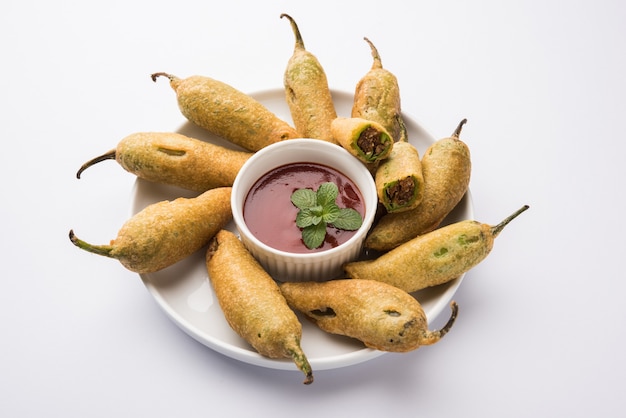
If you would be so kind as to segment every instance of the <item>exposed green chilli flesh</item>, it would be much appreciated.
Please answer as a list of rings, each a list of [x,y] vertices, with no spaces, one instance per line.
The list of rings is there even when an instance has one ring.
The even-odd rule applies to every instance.
[[[370,249],[381,251],[388,251],[416,237],[436,229],[450,212],[454,209],[466,193],[468,189],[471,172],[471,161],[469,149],[466,144],[459,139],[462,126],[467,122],[464,118],[459,124],[451,136],[439,140],[430,146],[421,159],[421,165],[424,182],[423,193],[421,204],[411,210],[385,214],[372,229],[366,239],[365,246]]]
[[[477,242],[482,238],[478,235],[467,236],[466,234],[462,234],[464,235],[459,236],[457,240],[458,243],[463,246],[469,245]]]
[[[182,150],[172,149],[161,147],[160,147],[156,149],[158,150],[156,151],[161,152],[170,156],[182,156],[186,155],[186,151]]]
[[[377,122],[384,126],[395,142],[404,142],[408,141],[407,130],[402,117],[401,108],[400,91],[397,78],[394,74],[384,68],[379,54],[373,43],[366,36],[364,40],[369,44],[373,61],[370,70],[357,82],[351,114],[354,117],[360,117]]]

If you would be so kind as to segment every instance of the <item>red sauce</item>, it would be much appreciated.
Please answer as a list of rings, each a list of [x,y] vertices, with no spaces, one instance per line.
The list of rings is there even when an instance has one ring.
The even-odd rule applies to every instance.
[[[335,247],[349,240],[356,232],[336,229],[328,226],[326,237],[322,246],[313,250],[307,248],[302,240],[302,230],[296,226],[295,220],[299,209],[293,205],[290,199],[293,192],[302,188],[318,189],[319,185],[325,182],[333,182],[338,186],[339,194],[336,202],[339,207],[356,209],[364,218],[365,210],[362,196],[358,188],[350,179],[340,172],[330,167],[314,163],[292,163],[274,169],[262,176],[251,188],[244,202],[243,216],[246,224],[252,233],[262,242],[276,249],[294,253],[307,253],[327,250]]]

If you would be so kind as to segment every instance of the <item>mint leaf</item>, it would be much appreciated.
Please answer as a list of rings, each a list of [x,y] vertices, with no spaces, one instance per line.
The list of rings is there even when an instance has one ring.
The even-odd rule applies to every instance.
[[[319,187],[317,191],[317,204],[325,207],[329,204],[333,203],[334,204],[338,196],[338,186],[331,182],[325,182],[327,183],[322,183]]]
[[[312,207],[317,205],[317,193],[310,189],[297,189],[291,196],[291,201],[296,207],[300,209],[304,209]]]
[[[335,228],[346,230],[355,230],[359,228],[362,224],[362,218],[360,214],[355,209],[345,208],[340,210],[340,212],[338,216],[332,223]]]
[[[323,244],[326,234],[326,226],[327,226],[325,222],[321,222],[316,225],[311,225],[307,227],[302,230],[302,238],[306,246],[310,249],[314,249],[319,247]]]
[[[356,210],[340,208],[336,203],[339,192],[337,185],[331,182],[326,182],[321,184],[316,192],[311,189],[297,189],[291,196],[291,201],[299,210],[296,216],[296,225],[302,229],[302,238],[305,245],[310,249],[314,249],[319,247],[323,244],[326,234],[327,225],[330,225],[338,229],[349,230],[357,230],[362,224],[362,219],[360,214]]]
[[[310,211],[306,210],[303,210],[299,211],[296,217],[296,225],[300,228],[305,228],[313,224],[314,215],[313,217],[313,215]]]
[[[322,213],[322,206],[317,206],[312,208],[301,209],[298,213],[296,217],[296,225],[300,228],[305,228],[311,225],[317,225],[323,220]]]
[[[341,210],[333,201],[325,206],[324,207],[322,211],[322,219],[328,224],[332,223],[340,216]]]

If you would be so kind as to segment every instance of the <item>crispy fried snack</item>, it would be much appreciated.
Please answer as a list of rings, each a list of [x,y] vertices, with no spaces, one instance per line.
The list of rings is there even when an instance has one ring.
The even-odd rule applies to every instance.
[[[290,16],[283,13],[280,17],[286,17],[290,22],[296,40],[293,54],[289,60],[284,73],[284,84],[286,98],[296,130],[304,138],[320,139],[333,142],[330,130],[330,124],[337,116],[325,72],[318,59],[305,49],[304,42],[295,20]]]
[[[375,173],[375,181],[379,200],[384,206],[388,213],[407,211],[416,207],[421,203],[424,191],[424,181],[421,163],[418,151],[413,145],[407,142],[396,142],[388,158],[381,163]]]
[[[365,164],[375,163],[388,157],[393,147],[393,140],[382,125],[376,122],[360,118],[354,118],[338,117],[331,122],[331,133],[334,140],[336,142]]]
[[[232,219],[232,212],[230,204],[231,187],[224,187],[209,190],[194,198],[178,198],[174,200],[158,202],[148,206],[129,219],[120,229],[116,238],[107,245],[91,245],[75,236],[71,229],[69,236],[73,244],[82,249],[95,254],[118,259],[125,268],[138,273],[148,273],[157,271],[174,264],[190,255],[208,243],[212,237]]]
[[[205,76],[193,76],[183,79],[170,74],[159,72],[151,75],[154,82],[160,76],[166,76],[170,81],[170,85],[176,94],[179,108],[182,114],[190,121],[214,134],[227,140],[249,151],[257,151],[266,146],[279,141],[300,137],[297,131],[261,103],[250,96],[223,82]]]
[[[452,315],[446,325],[439,331],[429,331],[426,316],[419,302],[409,294],[397,288],[378,281],[349,279],[340,279],[324,282],[293,282],[280,284],[280,289],[290,306],[306,315],[323,330],[330,333],[348,336],[360,340],[368,347],[384,351],[397,352],[406,352],[438,342],[449,330],[455,321],[458,309],[456,303],[451,303]]]
[[[527,209],[526,205],[495,226],[492,226],[471,220],[460,221],[419,236],[395,248],[373,260],[364,260],[347,263],[344,267],[346,274],[353,279],[377,280],[397,287],[407,292],[412,292],[451,281],[477,265],[486,258],[493,248],[494,240],[508,223]]]
[[[235,178],[242,166],[253,153],[234,150],[172,132],[141,132],[128,135],[119,142],[116,148],[83,164],[77,173],[78,179],[84,170],[97,163],[109,159],[115,159],[124,169],[140,178],[157,183],[172,185],[200,193],[213,188],[232,186]]]
[[[370,47],[373,59],[372,67],[358,82],[355,89],[354,100],[351,113],[351,117],[359,117],[377,122],[384,126],[395,142],[404,142],[408,140],[406,127],[402,118],[400,92],[398,81],[395,75],[383,67],[380,56],[376,48],[368,38],[364,38]]]
[[[384,215],[370,232],[364,245],[368,248],[380,251],[386,251],[396,247],[422,234],[436,229],[462,198],[468,190],[471,171],[471,161],[469,148],[459,138],[462,125],[466,122],[465,118],[455,130],[451,137],[440,139],[429,147],[424,154],[421,161],[424,186],[422,201],[416,208],[397,213],[391,213]]]
[[[232,329],[254,347],[261,355],[271,358],[291,358],[306,377],[304,383],[309,384],[313,382],[313,373],[306,357],[300,346],[302,327],[295,314],[288,306],[276,283],[247,250],[239,239],[231,231],[223,230],[218,232],[209,245],[206,256],[206,264],[209,278],[225,317]]]

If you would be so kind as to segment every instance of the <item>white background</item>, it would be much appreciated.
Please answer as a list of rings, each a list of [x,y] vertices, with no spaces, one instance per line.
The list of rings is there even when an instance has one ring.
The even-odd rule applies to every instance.
[[[274,2],[144,1],[7,1],[0,12],[1,73],[0,82],[0,174],[2,189],[0,248],[0,416],[126,417],[266,416],[273,412],[286,416],[553,417],[610,417],[623,415],[626,329],[624,259],[625,240],[623,197],[626,101],[626,6],[621,1],[360,1]],[[282,73],[293,48],[293,36],[281,13],[286,11],[298,21],[306,46],[324,66],[332,88],[350,91],[372,62],[363,36],[375,41],[386,67],[399,77],[404,110],[438,138],[449,135],[461,118],[469,118],[462,134],[473,155],[472,189],[477,220],[494,224],[525,203],[532,207],[501,234],[490,257],[468,273],[455,298],[461,308],[456,325],[440,343],[405,354],[388,354],[358,365],[316,373],[313,385],[301,385],[301,373],[266,369],[226,358],[188,337],[164,315],[137,275],[124,269],[117,261],[79,251],[67,238],[72,227],[90,241],[107,243],[128,217],[134,177],[111,162],[89,172],[89,179],[75,179],[76,169],[88,159],[110,149],[129,132],[177,129],[184,121],[164,83],[156,87],[148,75],[161,70],[183,76],[203,74],[225,81],[246,92],[282,86]]]

